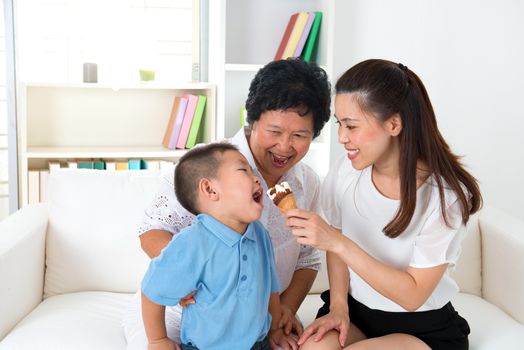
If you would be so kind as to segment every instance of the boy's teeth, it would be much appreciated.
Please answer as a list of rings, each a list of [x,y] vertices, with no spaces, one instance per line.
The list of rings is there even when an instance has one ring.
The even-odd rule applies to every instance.
[[[348,152],[353,155],[354,154],[358,153],[360,151],[357,149],[355,150],[349,150]]]

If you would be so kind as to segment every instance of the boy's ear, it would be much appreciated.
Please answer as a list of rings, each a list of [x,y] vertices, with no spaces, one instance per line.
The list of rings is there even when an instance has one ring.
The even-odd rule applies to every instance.
[[[389,117],[389,118],[386,122],[386,126],[391,136],[398,136],[402,130],[402,121],[401,116],[397,113],[396,113]]]
[[[202,178],[199,183],[199,191],[204,197],[214,201],[218,200],[218,195],[217,191],[216,191],[213,183],[212,180],[206,178]]]

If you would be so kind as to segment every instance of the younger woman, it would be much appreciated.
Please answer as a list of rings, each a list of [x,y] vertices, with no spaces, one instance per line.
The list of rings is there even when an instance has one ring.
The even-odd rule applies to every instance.
[[[477,182],[462,166],[439,132],[431,102],[419,77],[405,66],[388,61],[374,59],[359,63],[343,74],[336,84],[335,116],[339,125],[338,138],[348,153],[332,167],[324,183],[321,201],[328,224],[313,213],[298,209],[288,212],[288,223],[299,243],[327,250],[330,290],[321,296],[326,303],[319,311],[319,318],[306,329],[299,341],[302,349],[468,349],[468,323],[456,312],[450,302],[459,289],[449,273],[459,258],[465,225],[471,215],[479,210],[482,200]]]

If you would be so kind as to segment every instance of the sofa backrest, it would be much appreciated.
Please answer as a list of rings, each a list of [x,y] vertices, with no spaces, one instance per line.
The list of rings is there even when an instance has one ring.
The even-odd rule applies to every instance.
[[[46,266],[44,292],[44,297],[70,292],[87,291],[135,292],[138,288],[149,259],[141,249],[137,233],[144,209],[152,199],[158,188],[160,177],[158,171],[112,171],[61,169],[50,174],[48,192],[49,222],[46,240]]]
[[[455,280],[458,284],[461,292],[463,292],[480,296],[482,292],[482,280],[481,267],[482,263],[481,240],[481,236],[479,226],[479,213],[471,216],[466,228],[466,233],[462,245],[462,251],[460,257],[452,274]]]
[[[150,260],[140,247],[137,231],[142,218],[144,208],[149,204],[157,190],[160,180],[159,171],[110,171],[61,169],[51,173],[49,179],[49,223],[46,241],[46,265],[44,297],[71,292],[95,290],[132,293],[138,290],[142,276]],[[481,255],[478,216],[473,216],[468,224],[461,257],[453,274],[463,292],[481,295]],[[324,252],[322,255],[323,264],[310,293],[320,293],[329,288]]]

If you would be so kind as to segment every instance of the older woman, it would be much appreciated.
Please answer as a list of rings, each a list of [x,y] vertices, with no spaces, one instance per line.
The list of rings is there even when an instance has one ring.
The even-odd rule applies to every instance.
[[[314,171],[300,161],[306,154],[313,139],[319,135],[330,114],[330,86],[325,72],[316,65],[297,60],[282,60],[269,63],[258,72],[251,83],[246,104],[249,126],[240,130],[230,140],[248,160],[256,175],[261,178],[265,190],[281,181],[287,181],[293,189],[298,207],[317,212],[320,182]],[[300,335],[302,327],[295,314],[312,285],[320,265],[319,255],[315,249],[298,244],[277,207],[272,204],[268,198],[264,198],[264,209],[261,220],[270,233],[275,253],[276,264],[281,286],[282,324],[288,334],[292,331]],[[152,258],[158,255],[176,233],[192,223],[194,217],[178,203],[173,190],[173,174],[168,174],[152,204],[146,209],[143,223],[139,231],[142,248]],[[147,341],[140,316],[139,297],[124,320],[124,326],[129,349],[146,349]],[[166,321],[169,337],[178,341],[181,316],[181,306],[166,310]],[[289,344],[289,349],[296,348],[295,344]]]

